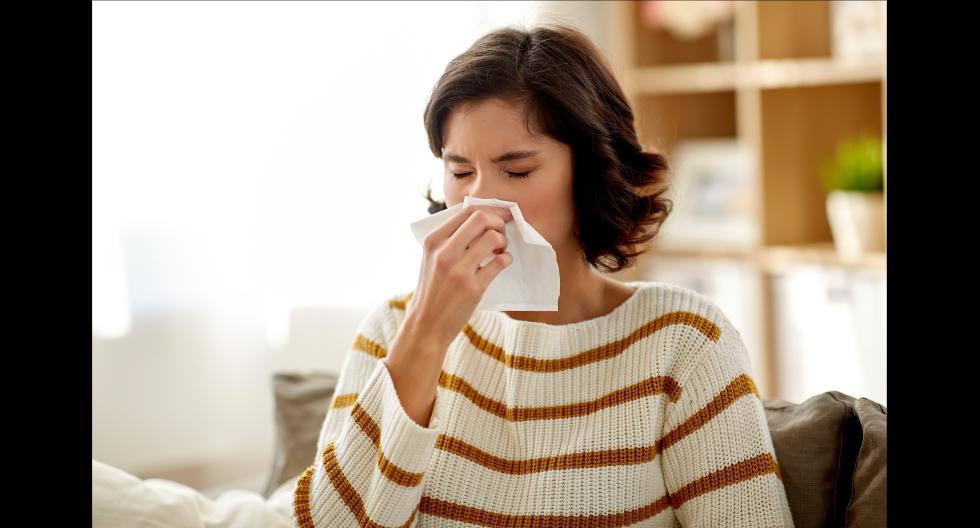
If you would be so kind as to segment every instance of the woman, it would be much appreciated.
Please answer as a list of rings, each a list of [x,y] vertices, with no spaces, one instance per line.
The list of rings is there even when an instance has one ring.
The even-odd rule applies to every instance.
[[[691,290],[658,282],[620,283],[596,272],[597,267],[613,272],[633,264],[637,246],[652,239],[671,210],[665,194],[667,162],[660,154],[642,152],[634,129],[633,114],[605,59],[587,37],[567,26],[547,25],[527,30],[504,28],[491,32],[449,63],[424,112],[432,152],[443,160],[446,203],[431,201],[430,213],[461,203],[466,195],[517,202],[524,216],[555,248],[562,279],[558,312],[502,312],[474,310],[491,281],[512,261],[503,232],[510,215],[503,207],[475,206],[461,209],[427,237],[416,290],[384,300],[361,324],[338,381],[335,397],[323,424],[314,461],[296,482],[291,520],[294,526],[793,526],[793,522],[764,413],[743,342],[735,327],[714,303]],[[498,255],[484,268],[479,265],[494,252]]]

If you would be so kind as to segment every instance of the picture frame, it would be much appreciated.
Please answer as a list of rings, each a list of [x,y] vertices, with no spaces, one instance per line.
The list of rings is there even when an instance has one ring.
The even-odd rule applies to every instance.
[[[662,247],[693,249],[711,248],[744,249],[756,246],[761,238],[755,195],[755,164],[749,148],[737,139],[720,138],[689,140],[677,143],[671,154],[672,180],[667,195],[673,202],[674,208],[664,223],[658,236]]]

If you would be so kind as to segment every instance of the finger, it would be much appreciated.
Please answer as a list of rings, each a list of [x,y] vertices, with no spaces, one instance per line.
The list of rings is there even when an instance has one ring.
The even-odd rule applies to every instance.
[[[477,271],[476,276],[483,288],[485,290],[504,269],[512,264],[513,260],[512,254],[505,252],[498,255],[485,266]]]
[[[503,217],[505,221],[512,220],[511,215],[508,209],[502,207],[478,205],[466,205],[430,233],[427,237],[433,237],[438,242],[438,246],[440,246],[458,231],[463,224],[477,211],[483,211],[494,213],[494,216]],[[472,240],[473,237],[467,239],[467,243]],[[480,233],[473,233],[474,237]]]
[[[497,214],[480,211],[474,211],[472,215],[464,221],[460,228],[449,237],[447,250],[458,259],[463,259],[469,248],[473,246],[488,230],[495,230],[504,236],[506,222]]]
[[[472,243],[461,258],[461,265],[466,266],[466,269],[476,271],[481,263],[493,254],[503,252],[506,248],[508,244],[508,240],[506,236],[500,232],[494,229],[489,229],[482,234],[476,241]]]

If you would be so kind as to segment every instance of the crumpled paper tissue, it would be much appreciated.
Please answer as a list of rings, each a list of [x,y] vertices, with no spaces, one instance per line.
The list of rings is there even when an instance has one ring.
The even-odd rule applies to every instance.
[[[560,277],[556,254],[551,244],[525,220],[516,202],[487,198],[478,198],[467,195],[462,203],[411,223],[412,232],[419,243],[423,243],[426,236],[459,210],[469,204],[495,206],[509,208],[514,220],[506,223],[505,233],[508,243],[505,251],[511,253],[513,262],[501,271],[486,290],[476,310],[516,311],[558,311],[558,302],[560,290]],[[497,256],[492,253],[481,264],[481,268]]]

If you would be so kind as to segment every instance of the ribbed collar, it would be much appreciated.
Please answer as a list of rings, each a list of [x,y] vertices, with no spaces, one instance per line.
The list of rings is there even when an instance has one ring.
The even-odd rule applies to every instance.
[[[609,332],[644,323],[640,319],[651,315],[653,298],[660,282],[640,281],[623,282],[636,290],[629,298],[607,314],[587,320],[565,324],[553,324],[513,319],[502,311],[476,310],[471,320],[471,326],[485,337],[494,336],[503,336],[512,337],[518,335],[526,336],[531,335],[553,336],[560,335],[579,340],[589,341],[606,336]]]

